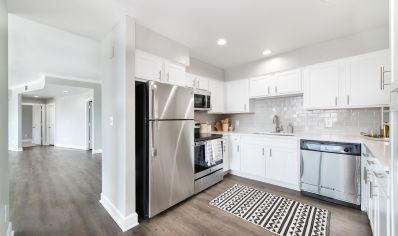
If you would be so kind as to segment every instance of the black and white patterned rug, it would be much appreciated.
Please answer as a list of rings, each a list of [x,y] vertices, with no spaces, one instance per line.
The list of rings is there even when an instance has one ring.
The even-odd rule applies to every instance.
[[[325,236],[329,235],[330,211],[314,207],[310,205],[300,203],[296,201],[271,194],[252,188],[236,184],[210,202],[209,204],[235,215],[274,233],[279,235],[304,236]]]

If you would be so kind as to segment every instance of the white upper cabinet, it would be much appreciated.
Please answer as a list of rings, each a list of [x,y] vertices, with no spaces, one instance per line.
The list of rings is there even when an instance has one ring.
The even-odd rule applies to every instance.
[[[331,108],[337,108],[338,106],[339,87],[340,75],[340,66],[338,61],[332,61],[334,62],[325,63],[308,67],[304,69],[303,73],[304,79],[304,108],[308,109]]]
[[[288,71],[280,73],[276,73],[273,78],[274,84],[274,94],[277,95],[284,95],[297,94],[302,93],[302,85],[301,70],[294,70],[292,71]]]
[[[136,50],[135,71],[136,78],[145,80],[158,81],[172,84],[182,86],[187,86],[185,71],[185,67],[182,65],[170,62],[160,57],[138,50]]]
[[[209,91],[209,79],[204,77],[198,76],[196,78],[196,84],[195,88],[203,90]]]
[[[186,73],[186,87],[188,87],[195,88],[196,84],[196,76],[192,74]]]
[[[249,81],[248,79],[245,79],[241,80],[229,81],[225,82],[226,100],[225,98],[226,104],[226,112],[231,113],[245,113],[250,112],[249,89]]]
[[[261,77],[260,77],[249,79],[249,94],[250,98],[259,98],[269,96],[271,96],[272,76],[263,76]]]
[[[209,90],[211,93],[211,109],[210,113],[222,113],[225,111],[224,94],[224,82],[219,80],[213,79],[209,79]]]
[[[165,82],[170,83],[176,85],[182,86],[186,86],[186,82],[185,67],[180,65],[168,62],[165,62],[164,67],[165,65]]]
[[[142,79],[147,80],[160,81],[162,77],[163,65],[163,60],[159,57],[152,55],[142,51],[137,50],[136,53],[135,67],[135,71],[136,77]]]
[[[390,105],[390,85],[385,85],[390,83],[390,73],[386,72],[383,73],[382,70],[386,71],[390,71],[390,62],[388,50],[385,50],[354,57],[344,60],[346,79],[346,91],[344,105],[352,107],[377,106],[386,105]]]

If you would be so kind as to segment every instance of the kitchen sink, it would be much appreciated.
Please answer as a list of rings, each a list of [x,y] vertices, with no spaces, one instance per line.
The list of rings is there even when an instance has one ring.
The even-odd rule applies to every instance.
[[[294,136],[294,134],[293,133],[279,132],[254,132],[253,134],[269,135],[273,135],[284,136]]]

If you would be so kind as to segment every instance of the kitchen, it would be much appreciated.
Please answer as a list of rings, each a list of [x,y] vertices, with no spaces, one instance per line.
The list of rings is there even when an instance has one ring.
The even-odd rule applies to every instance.
[[[63,155],[56,159],[58,147],[41,147],[40,155],[33,155],[38,148],[24,154],[13,153],[10,175],[10,200],[1,201],[1,209],[5,209],[5,225],[0,224],[0,235],[12,235],[13,225],[16,234],[125,235],[358,235],[397,236],[398,206],[395,202],[397,191],[396,131],[397,121],[396,37],[397,7],[395,1],[352,0],[266,1],[179,1],[91,1],[51,2],[39,0],[33,4],[20,0],[8,1],[8,32],[13,46],[9,53],[15,55],[10,70],[9,86],[30,85],[38,78],[50,74],[63,82],[97,83],[100,88],[101,102],[98,121],[102,128],[94,133],[102,138],[96,155],[82,151],[62,149]],[[23,194],[21,186],[26,186],[27,180],[15,177],[16,169],[41,189],[54,205],[48,203],[34,193]],[[40,170],[33,169],[19,161],[23,154],[25,163],[30,163],[32,157],[56,161],[42,161]],[[58,176],[63,182],[61,193],[48,182]],[[19,201],[15,196],[27,197],[41,201]],[[40,42],[42,32],[53,44]],[[41,30],[31,30],[24,22],[30,22]],[[31,38],[33,31],[39,31],[39,40]],[[65,169],[65,157],[71,157],[71,164]],[[24,51],[31,51],[32,57],[26,57]],[[0,179],[8,179],[6,170]],[[69,170],[73,175],[64,179]]]

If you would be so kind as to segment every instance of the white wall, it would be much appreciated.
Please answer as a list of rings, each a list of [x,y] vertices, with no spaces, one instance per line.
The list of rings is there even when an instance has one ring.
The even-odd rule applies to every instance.
[[[102,92],[102,99],[103,103],[102,110],[103,153],[102,158],[102,184],[101,203],[124,232],[138,224],[138,218],[135,209],[135,85],[134,81],[135,75],[134,65],[135,55],[135,23],[130,17],[124,17],[121,21],[108,35],[102,42],[103,75]]]
[[[136,48],[140,49],[147,52],[157,55],[175,62],[177,62],[187,66],[190,64],[190,54],[188,48],[175,41],[161,35],[145,27],[140,25],[136,25]]]
[[[257,61],[226,69],[225,72],[225,80],[231,80],[252,77],[274,72],[292,69],[318,63],[332,60],[356,55],[388,48],[389,46],[389,31],[388,27],[379,28],[359,33],[350,36],[329,41],[296,50],[267,59]]]
[[[98,80],[100,80],[100,43],[93,40],[63,31],[19,17],[15,15],[9,14],[9,84],[11,86],[41,79],[41,73],[46,73]]]
[[[186,69],[187,72],[193,74],[201,76],[215,79],[224,80],[224,70],[215,66],[209,64],[200,60],[195,58],[191,58],[190,60],[190,64]]]
[[[22,113],[22,108],[21,104],[22,99],[21,94],[16,93],[14,92],[10,92],[8,98],[8,149],[14,151],[22,151],[22,121],[21,117]]]
[[[23,105],[22,108],[22,140],[31,140],[32,138],[32,110],[33,110],[31,105]]]
[[[11,230],[11,225],[9,222],[9,198],[8,161],[8,140],[7,130],[8,122],[8,111],[7,107],[8,95],[8,81],[7,76],[8,72],[7,57],[8,57],[7,52],[7,19],[6,0],[0,0],[0,70],[0,236],[7,235],[7,230]]]
[[[81,149],[86,149],[87,144],[86,141],[86,103],[88,100],[93,98],[93,93],[94,92],[90,91],[85,93],[73,95],[69,95],[62,97],[55,98],[55,146],[74,148]]]

